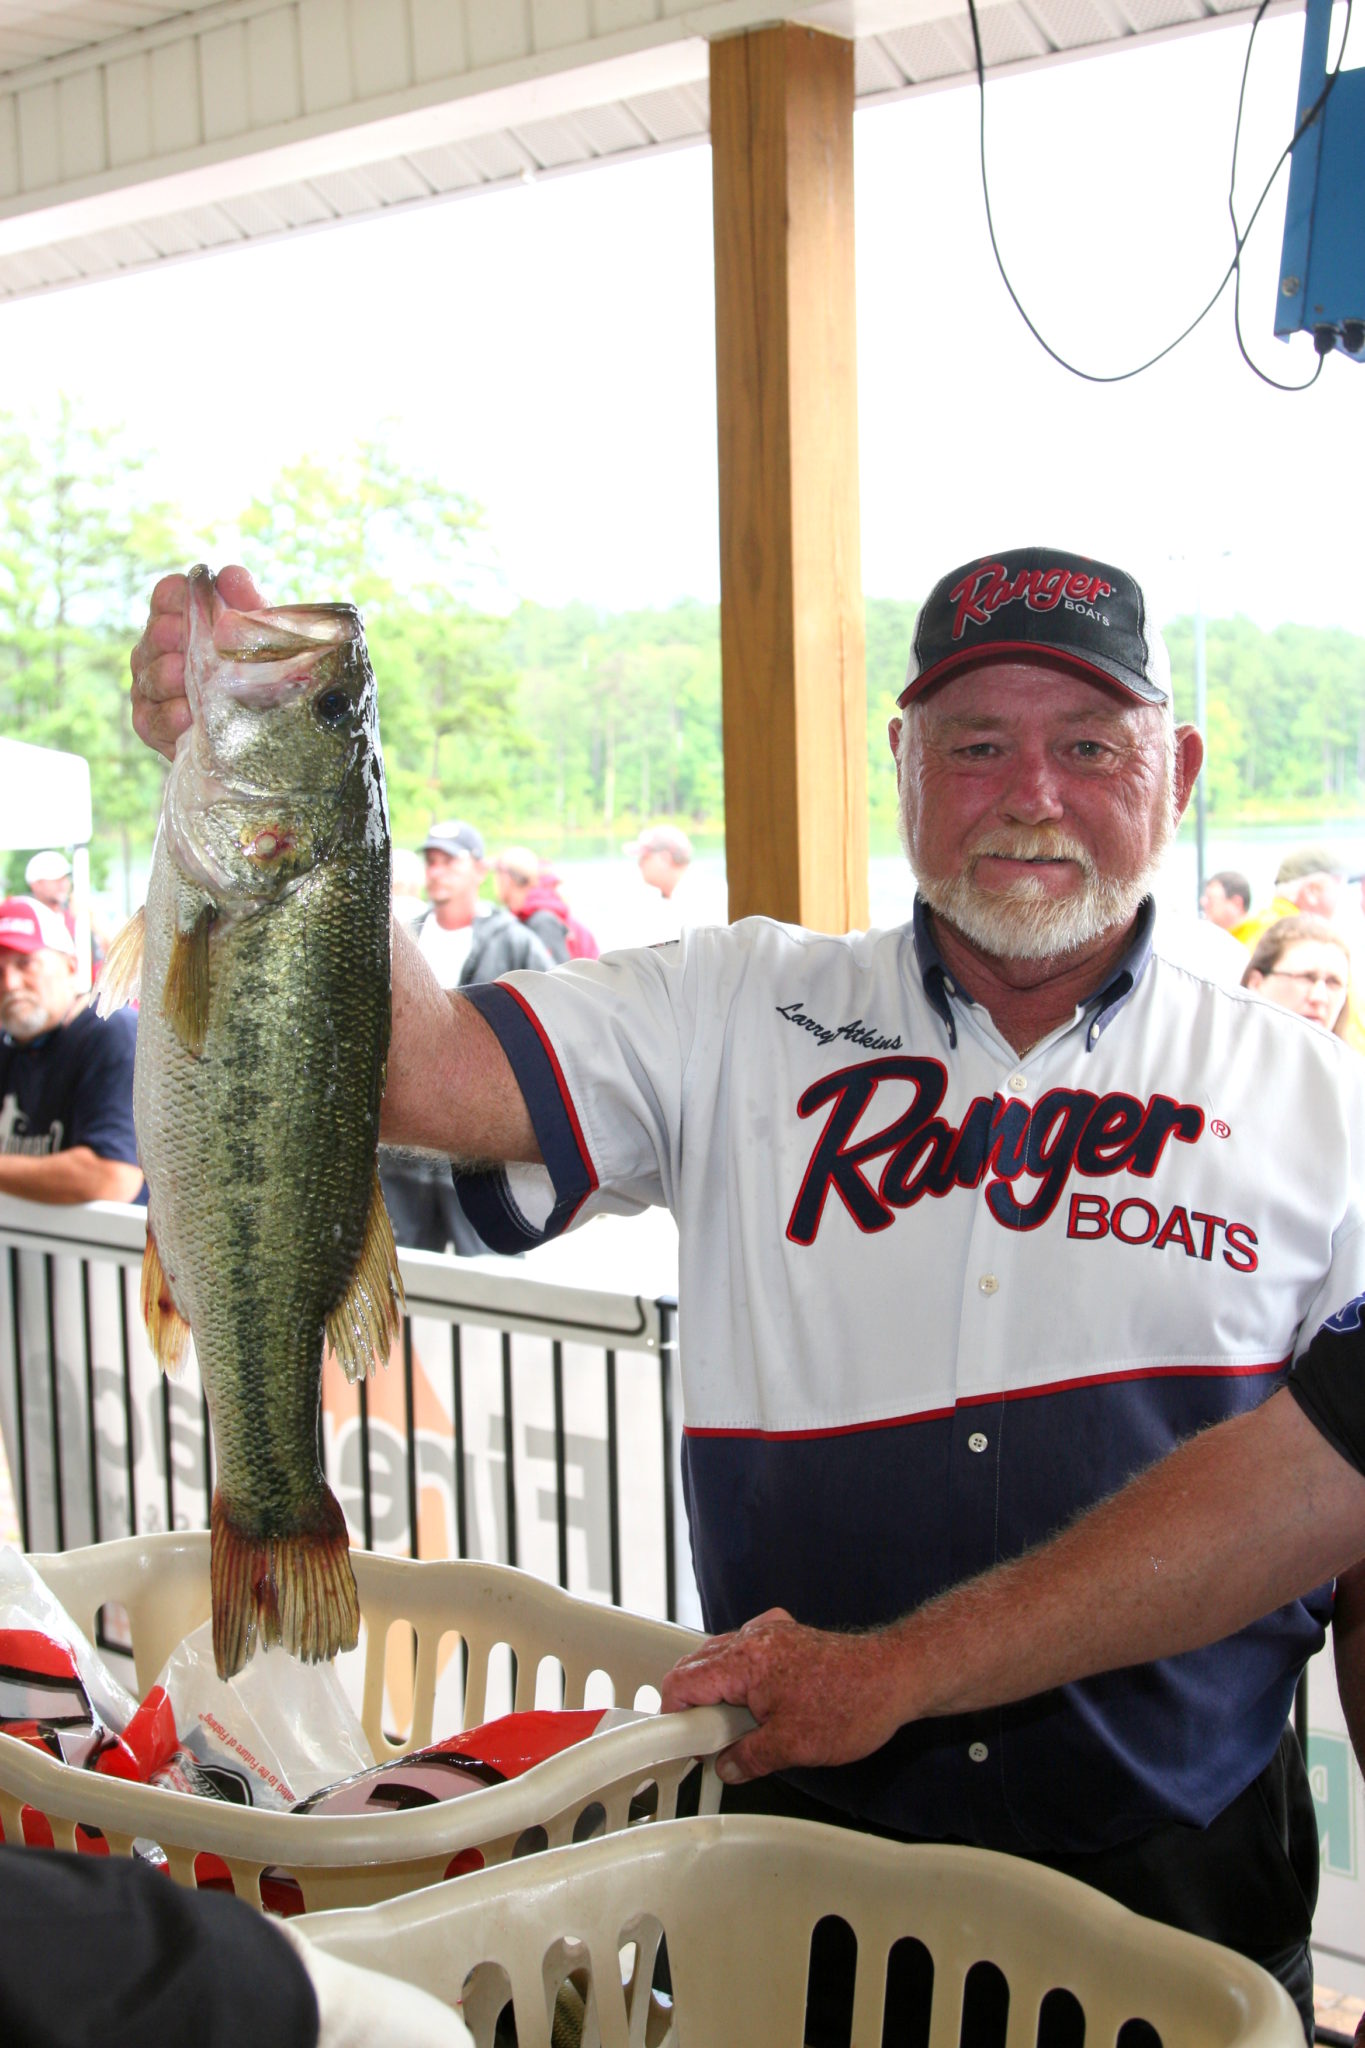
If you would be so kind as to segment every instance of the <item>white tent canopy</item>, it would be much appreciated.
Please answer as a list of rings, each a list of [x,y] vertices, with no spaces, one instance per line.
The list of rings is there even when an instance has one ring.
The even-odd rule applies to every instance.
[[[93,821],[89,763],[84,757],[0,737],[0,850],[62,848],[71,854],[73,871],[72,907],[75,914],[77,955],[84,986],[91,982],[91,941],[88,843],[92,835]]]
[[[0,739],[0,847],[7,850],[46,847],[74,848],[87,844],[92,835],[92,803],[89,765],[85,757],[8,739]]]

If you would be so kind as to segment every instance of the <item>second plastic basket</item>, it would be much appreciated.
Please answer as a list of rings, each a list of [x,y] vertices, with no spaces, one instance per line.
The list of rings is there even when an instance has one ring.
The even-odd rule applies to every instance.
[[[130,1854],[135,1840],[161,1848],[173,1876],[186,1885],[229,1877],[238,1895],[259,1907],[263,1872],[279,1889],[269,1896],[304,1910],[365,1904],[536,1850],[623,1828],[643,1809],[662,1819],[675,1813],[678,1785],[696,1761],[702,1761],[701,1808],[714,1811],[720,1788],[709,1759],[751,1721],[745,1713],[721,1708],[644,1719],[593,1737],[510,1782],[419,1810],[348,1817],[254,1810],[77,1770],[17,1740],[0,1735],[0,1827],[11,1844],[45,1835],[33,1816],[44,1815],[56,1848],[76,1847],[76,1828],[99,1829],[113,1853]],[[364,1630],[363,1723],[378,1763],[430,1742],[439,1652],[453,1630],[465,1657],[463,1727],[483,1721],[490,1661],[501,1644],[509,1647],[516,1662],[516,1708],[531,1707],[546,1658],[562,1671],[562,1706],[579,1707],[596,1673],[595,1693],[632,1706],[698,1638],[692,1631],[588,1602],[510,1568],[455,1560],[416,1561],[352,1552]],[[209,1614],[208,1535],[199,1532],[130,1538],[30,1560],[75,1620],[93,1640],[99,1610],[115,1602],[128,1616],[139,1694],[152,1686],[170,1653]],[[405,1741],[395,1744],[383,1731],[384,1662],[389,1630],[398,1622],[410,1623],[415,1639],[414,1711]]]
[[[559,2006],[555,2044],[570,2038],[592,2048],[802,2048],[813,1932],[857,1950],[852,2005],[833,2017],[837,2038],[857,2044],[917,2042],[935,2048],[987,2041],[999,2048],[1032,2048],[1039,2040],[1116,2048],[1303,2048],[1302,2024],[1285,1991],[1256,1965],[1225,1949],[1135,1915],[1081,1883],[1019,1859],[963,1847],[904,1845],[806,1822],[733,1816],[686,1820],[568,1849],[361,1912],[317,1916],[307,1933],[333,1955],[419,1984],[462,2012],[479,2048],[509,2037],[498,2019],[511,2002],[518,2048],[550,2048],[552,2017]],[[660,1941],[666,1939],[671,1996],[653,1992]]]

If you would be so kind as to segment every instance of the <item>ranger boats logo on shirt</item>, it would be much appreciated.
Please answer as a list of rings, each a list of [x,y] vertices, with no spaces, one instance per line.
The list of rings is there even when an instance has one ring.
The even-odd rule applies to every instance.
[[[1151,1180],[1169,1143],[1195,1144],[1205,1127],[1202,1109],[1157,1093],[1144,1102],[1128,1093],[1055,1088],[1032,1104],[998,1095],[976,1098],[958,1126],[938,1115],[947,1089],[947,1068],[935,1058],[887,1056],[835,1071],[806,1088],[796,1106],[803,1119],[828,1108],[788,1222],[787,1237],[801,1246],[814,1244],[832,1191],[864,1233],[878,1233],[925,1197],[985,1186],[986,1204],[998,1224],[1015,1231],[1035,1230],[1053,1214],[1074,1172],[1090,1179],[1129,1175]],[[1165,1216],[1142,1196],[1110,1203],[1104,1194],[1075,1192],[1068,1207],[1067,1237],[1084,1242],[1112,1236],[1124,1244],[1174,1245],[1188,1256],[1208,1261],[1221,1244],[1223,1261],[1235,1271],[1256,1270],[1255,1233],[1245,1224],[1178,1204]],[[907,1083],[912,1091],[908,1107],[874,1129],[860,1128],[880,1086]]]

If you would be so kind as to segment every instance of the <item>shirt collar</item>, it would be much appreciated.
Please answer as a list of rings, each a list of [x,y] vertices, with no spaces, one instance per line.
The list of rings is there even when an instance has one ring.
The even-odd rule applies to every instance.
[[[1147,966],[1151,956],[1156,911],[1154,899],[1148,895],[1140,904],[1130,946],[1106,982],[1079,1005],[1080,1013],[1090,1017],[1085,1036],[1086,1049],[1090,1052],[1130,997]],[[937,946],[928,909],[922,896],[916,895],[913,913],[913,936],[920,976],[927,1000],[946,1028],[950,1047],[956,1049],[957,1033],[951,1000],[955,996],[971,1006],[975,1000],[959,978],[948,971]]]

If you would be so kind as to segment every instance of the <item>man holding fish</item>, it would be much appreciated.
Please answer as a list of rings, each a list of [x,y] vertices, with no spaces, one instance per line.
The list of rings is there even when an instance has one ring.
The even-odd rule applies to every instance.
[[[1365,1081],[1327,1035],[1192,973],[1165,954],[1150,887],[1203,760],[1199,734],[1173,722],[1168,664],[1140,587],[1125,571],[1056,549],[1013,549],[949,572],[922,607],[891,743],[918,897],[913,923],[893,933],[822,936],[756,919],[451,997],[396,933],[384,1136],[463,1160],[461,1200],[489,1243],[518,1250],[593,1212],[667,1204],[680,1222],[685,1411],[684,1471],[696,1571],[708,1627],[722,1635],[764,1615],[764,1627],[670,1686],[669,1699],[740,1697],[766,1725],[812,1705],[838,1739],[755,1757],[754,1770],[800,1765],[730,1797],[913,1839],[960,1839],[1047,1862],[1158,1918],[1230,1944],[1276,1973],[1311,2027],[1310,1925],[1318,1862],[1311,1799],[1286,1720],[1299,1670],[1333,1620],[1340,1688],[1351,1724],[1365,1730],[1365,1596],[1356,1570],[1204,1649],[997,1711],[978,1703],[906,1724],[892,1678],[897,1624],[949,1586],[1018,1556],[1207,1425],[1257,1409],[1334,1308],[1365,1290]],[[134,724],[167,753],[192,722],[184,696],[187,584],[165,578],[134,661]],[[821,1650],[805,1681],[771,1613],[793,1616]],[[232,568],[216,584],[229,606],[260,604],[246,571]]]

